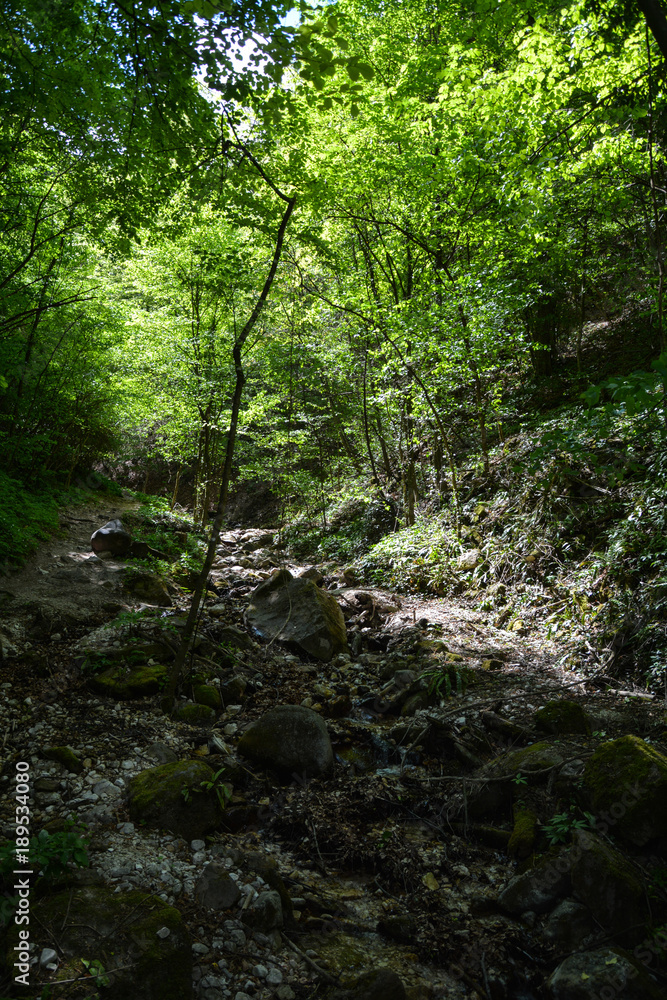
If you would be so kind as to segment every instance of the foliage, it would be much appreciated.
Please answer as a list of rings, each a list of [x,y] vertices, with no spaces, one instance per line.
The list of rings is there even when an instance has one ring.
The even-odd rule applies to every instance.
[[[70,820],[66,822],[65,829],[52,833],[42,829],[36,836],[30,838],[28,851],[31,864],[45,879],[53,879],[65,873],[70,865],[86,868],[89,864],[87,846],[89,842],[84,824]],[[0,849],[0,874],[6,875],[10,874],[15,864],[15,846],[7,842]]]
[[[586,812],[580,814],[578,808],[571,804],[568,810],[554,815],[548,823],[543,825],[542,829],[552,846],[569,841],[574,830],[587,829],[595,829],[596,819],[591,813]]]
[[[43,487],[39,492],[30,490],[17,480],[0,471],[0,561],[12,564],[18,564],[42,541],[48,538],[58,528],[58,504],[64,500],[63,492]]]
[[[222,781],[222,776],[225,770],[224,766],[209,778],[200,782],[199,788],[182,788],[182,796],[187,804],[191,793],[205,793],[213,791],[217,798],[221,809],[225,809],[232,794],[230,786],[226,784]]]

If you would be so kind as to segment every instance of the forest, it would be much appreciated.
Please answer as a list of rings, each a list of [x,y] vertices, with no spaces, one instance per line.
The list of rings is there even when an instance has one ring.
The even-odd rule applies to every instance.
[[[364,671],[377,662],[385,688],[397,673],[415,673],[394,715],[441,709],[473,686],[465,643],[437,650],[448,615],[493,629],[477,649],[488,681],[514,642],[582,696],[622,698],[650,714],[621,721],[543,723],[541,732],[599,737],[600,750],[568,747],[569,760],[509,763],[509,749],[536,739],[524,715],[508,721],[503,695],[488,695],[486,727],[503,746],[514,786],[504,847],[519,865],[547,843],[552,853],[592,824],[595,767],[615,771],[605,736],[647,745],[667,790],[667,758],[650,744],[667,742],[664,713],[667,702],[667,11],[658,0],[339,0],[319,5],[253,0],[0,0],[0,617],[14,621],[20,574],[94,505],[120,517],[140,539],[130,573],[142,610],[108,601],[86,623],[101,626],[120,612],[124,641],[139,642],[145,604],[185,609],[179,641],[164,639],[174,663],[159,684],[166,724],[179,697],[196,699],[192,640],[222,586],[214,573],[225,545],[256,585],[255,569],[304,568],[342,597],[351,652]],[[501,948],[487,930],[447,987],[438,979],[431,994],[387,980],[351,984],[318,969],[315,986],[265,977],[252,996],[386,998],[545,996],[559,1000],[598,996],[556,980],[568,942],[554,936],[548,958],[508,932]],[[342,820],[329,799],[318,798],[311,823],[286,805],[271,821],[281,834],[298,829],[323,867],[367,867],[403,883],[426,930],[388,934],[452,971],[456,948],[442,944],[429,871],[409,890],[397,832],[387,826],[369,856],[341,835],[326,848],[322,830]],[[80,646],[82,618],[46,617],[32,603],[32,626],[0,629],[0,674],[23,656],[28,700],[33,672],[56,691],[55,670],[85,686],[116,654]],[[625,846],[661,897],[650,925],[630,877],[594,915],[618,961],[667,924],[666,816],[651,863],[634,855],[659,834],[628,833]],[[581,752],[591,795],[558,793],[551,806],[519,795],[526,771],[565,767]],[[630,985],[605,986],[594,963],[576,968],[602,996],[657,997],[667,983],[663,944]],[[437,615],[408,650],[381,627],[403,605],[406,629]],[[573,861],[580,909],[611,850],[601,839],[594,874]],[[240,774],[223,784],[201,780],[228,816],[232,794],[252,796]],[[305,693],[308,710],[326,698],[350,698],[346,663],[336,660],[339,686]],[[490,746],[448,737],[459,769],[482,761]],[[290,705],[305,705],[286,658],[272,663]],[[232,672],[227,634],[202,657]],[[242,981],[211,987],[210,998],[247,997]],[[628,908],[645,928],[639,939],[613,922]],[[271,705],[252,677],[250,716]],[[438,744],[433,716],[421,736],[427,760]],[[412,817],[440,826],[421,800],[408,798]],[[233,708],[243,693],[230,673],[221,679]],[[366,588],[369,604],[350,612],[351,587]],[[77,989],[95,973],[63,964]],[[55,828],[73,857],[82,835]],[[78,641],[59,661],[52,642]],[[237,579],[225,600],[249,599]],[[261,537],[273,554],[253,563]],[[380,790],[364,804],[377,820]],[[482,823],[486,847],[501,848]],[[204,844],[198,829],[184,840]]]

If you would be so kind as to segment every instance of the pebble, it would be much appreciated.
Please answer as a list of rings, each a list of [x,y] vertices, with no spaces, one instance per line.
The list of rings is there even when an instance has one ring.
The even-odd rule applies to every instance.
[[[204,841],[200,839],[196,839],[191,842],[190,846],[193,852],[200,852],[204,850],[206,845]]]
[[[283,976],[280,970],[273,968],[268,973],[266,976],[266,983],[272,986],[276,986],[281,984],[283,980]]]
[[[162,939],[166,939],[170,934],[170,929],[165,926],[157,931],[157,936]]]

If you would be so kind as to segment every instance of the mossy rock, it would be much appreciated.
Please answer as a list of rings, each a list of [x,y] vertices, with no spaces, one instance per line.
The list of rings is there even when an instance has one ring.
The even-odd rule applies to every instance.
[[[576,952],[564,960],[554,971],[545,984],[547,1000],[592,1000],[597,997],[612,1000],[664,1000],[664,993],[649,976],[647,970],[655,956],[648,948],[636,949],[636,956],[620,948],[607,946],[593,951]]]
[[[132,569],[126,572],[124,583],[124,588],[132,595],[149,604],[164,607],[171,607],[173,603],[168,593],[164,580],[156,574],[146,571]]]
[[[478,819],[507,809],[511,803],[515,789],[514,778],[518,775],[528,776],[535,772],[545,772],[529,780],[532,785],[537,780],[546,782],[549,774],[547,769],[562,763],[563,758],[548,742],[539,742],[501,755],[482,768],[478,776],[495,779],[487,785],[479,785],[470,792],[467,803],[467,812],[471,818]],[[506,775],[507,781],[496,780]]]
[[[667,836],[667,757],[635,735],[627,735],[600,745],[584,768],[583,783],[591,809],[598,817],[598,830],[605,833],[609,831],[637,846],[643,846],[652,839]]]
[[[281,705],[269,711],[250,727],[242,736],[238,745],[239,752],[259,765],[271,768],[284,778],[291,779],[296,775],[313,777],[328,773],[333,765],[333,752],[329,735],[325,723],[315,712],[306,707],[293,705]]]
[[[111,888],[90,886],[62,892],[34,901],[32,912],[35,928],[30,935],[39,948],[55,947],[69,969],[82,959],[99,962],[111,982],[101,990],[106,1000],[189,1000],[192,996],[192,955],[190,938],[179,911],[155,896],[136,891],[116,893]],[[7,938],[10,952],[15,942],[11,932]],[[45,983],[53,978],[50,973],[45,973]]]
[[[203,788],[201,784],[212,781],[213,772],[207,762],[190,760],[164,764],[143,771],[129,781],[128,800],[130,816],[136,822],[144,822],[149,826],[168,830],[188,841],[201,838],[220,824],[224,814],[214,791]]]
[[[556,766],[563,761],[563,755],[549,743],[545,741],[541,741],[520,749],[509,752],[495,759],[490,769],[494,772],[501,774],[515,775],[519,773],[528,773],[542,771]],[[549,777],[545,772],[544,781]]]
[[[163,687],[167,677],[168,668],[163,665],[142,665],[132,668],[119,664],[98,675],[91,677],[88,684],[91,690],[98,694],[120,700],[126,700],[154,695]]]
[[[357,978],[349,988],[343,990],[335,988],[326,994],[328,1000],[406,1000],[407,994],[404,986],[399,976],[389,968],[379,968],[363,974]]]
[[[645,936],[646,930],[642,925],[651,916],[645,903],[645,891],[641,880],[633,867],[619,851],[589,831],[578,831],[575,837],[572,853],[572,869],[571,874],[573,895],[588,907],[594,918],[608,933],[616,943],[630,947],[637,945]]]
[[[433,702],[427,690],[422,690],[411,695],[407,698],[402,707],[400,713],[402,717],[408,717],[413,716],[419,711],[428,707]]]
[[[195,686],[193,690],[194,700],[197,705],[207,706],[218,711],[222,709],[222,700],[220,692],[216,687],[212,685],[201,684]]]
[[[234,704],[239,704],[244,698],[247,685],[245,678],[238,676],[233,676],[221,685],[220,690],[221,698],[225,705]]]
[[[566,699],[549,701],[535,713],[535,723],[538,729],[556,736],[571,734],[579,734],[589,736],[592,731],[591,721],[588,715],[581,705],[574,701]]]
[[[523,860],[529,857],[533,851],[537,835],[537,816],[533,810],[517,805],[514,809],[514,824],[508,847],[508,852],[510,856],[519,860]]]
[[[294,578],[288,570],[284,569],[275,572],[253,591],[246,612],[248,623],[266,640],[295,644],[307,653],[320,661],[329,662],[335,654],[348,652],[346,629],[342,612],[334,596],[318,587],[310,579]]]
[[[45,759],[54,761],[60,764],[72,773],[79,774],[83,772],[84,768],[83,762],[71,748],[67,747],[50,747],[42,750],[42,755]]]
[[[191,725],[201,727],[214,725],[216,720],[216,714],[215,710],[207,705],[187,703],[177,707],[172,716],[175,720],[187,723]]]

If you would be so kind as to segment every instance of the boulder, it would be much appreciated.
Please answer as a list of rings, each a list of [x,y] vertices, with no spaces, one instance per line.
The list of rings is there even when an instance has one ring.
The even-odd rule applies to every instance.
[[[196,704],[207,706],[215,710],[221,710],[222,706],[222,700],[220,692],[214,685],[199,684],[194,686],[193,691],[194,700]]]
[[[577,831],[571,854],[572,864],[571,875],[573,895],[588,907],[593,916],[616,943],[626,946],[633,946],[641,940],[645,933],[642,926],[650,916],[645,900],[644,887],[634,868],[619,851],[589,831]]]
[[[42,755],[45,759],[55,761],[71,773],[78,774],[82,773],[84,769],[84,765],[82,761],[72,749],[68,747],[49,747],[42,750]]]
[[[562,754],[545,742],[538,742],[523,748],[500,755],[480,770],[479,777],[489,777],[495,779],[487,785],[479,784],[470,791],[465,805],[469,818],[478,819],[509,807],[515,788],[513,782],[517,775],[521,775],[531,784],[541,781],[546,783],[550,773],[549,769],[563,762]],[[496,780],[507,775],[507,781]]]
[[[626,1000],[659,1000],[663,996],[640,963],[628,953],[618,948],[605,947],[596,950],[577,953],[568,957],[556,968],[546,983],[546,996],[551,1000]]]
[[[223,813],[215,791],[203,786],[213,780],[213,772],[208,764],[202,761],[188,760],[160,765],[144,770],[130,780],[128,792],[129,814],[135,822],[145,822],[148,826],[165,829],[189,841],[201,838],[221,823]]]
[[[310,777],[321,775],[331,770],[333,763],[333,751],[326,725],[317,713],[306,707],[291,705],[282,705],[271,710],[263,716],[244,733],[238,745],[239,752],[258,764],[274,770],[288,779],[296,775]]]
[[[265,935],[283,926],[283,916],[281,899],[278,892],[274,890],[269,890],[260,893],[254,902],[245,912],[245,918],[248,924]]]
[[[99,962],[109,980],[102,990],[105,1000],[189,1000],[192,995],[192,961],[191,942],[180,912],[154,895],[135,891],[116,893],[109,887],[83,886],[33,900],[31,917],[31,937],[37,946],[37,955],[45,947],[57,946],[61,962],[55,981],[87,975],[82,959],[88,963]],[[49,972],[47,981],[54,982],[54,977]]]
[[[246,612],[247,621],[265,640],[294,643],[315,659],[327,662],[338,653],[347,653],[347,638],[343,616],[335,598],[310,580],[293,577],[289,570],[283,569],[273,573],[253,591]]]
[[[234,907],[241,897],[241,893],[236,882],[231,877],[223,866],[212,862],[207,865],[197,883],[195,889],[195,895],[198,903],[206,907],[217,910],[225,910]]]
[[[127,573],[124,583],[125,589],[132,595],[138,598],[143,602],[161,607],[172,607],[172,602],[164,582],[158,575],[147,571],[133,569]]]
[[[389,968],[380,968],[364,974],[358,978],[348,995],[351,1000],[406,1000],[407,994],[404,986],[399,976]]]
[[[184,703],[176,707],[171,716],[176,720],[183,722],[193,726],[204,727],[210,727],[214,725],[216,720],[216,711],[208,705],[188,703]]]
[[[114,556],[123,556],[129,554],[132,544],[132,538],[124,529],[120,519],[115,519],[108,522],[93,533],[91,537],[91,548],[96,553],[107,552]]]
[[[335,654],[348,651],[345,624],[340,608],[332,595],[316,586],[312,580],[300,578],[295,579],[288,570],[278,570],[258,586],[252,594],[245,614],[249,623],[265,640],[294,643],[314,658],[327,663]]]
[[[243,542],[243,551],[248,552],[253,552],[272,544],[273,540],[273,533],[266,532]]]
[[[499,895],[498,902],[502,909],[514,916],[519,916],[528,911],[543,913],[549,911],[557,901],[569,893],[570,887],[570,871],[571,861],[568,850],[541,858],[534,867],[510,880]]]
[[[472,571],[480,563],[482,558],[480,550],[477,547],[461,554],[456,561],[456,568],[462,571]]]
[[[314,658],[327,662],[338,653],[347,652],[347,638],[343,616],[335,598],[308,579],[294,579],[288,570],[278,570],[253,591],[246,613],[247,621],[264,639],[294,643]]]
[[[567,699],[551,700],[535,713],[535,723],[538,729],[556,736],[572,734],[590,735],[592,731],[591,721],[587,713],[581,705],[574,701]]]
[[[584,770],[583,783],[591,809],[598,817],[598,831],[603,833],[612,830],[614,835],[641,847],[650,840],[667,835],[667,757],[635,735],[628,735],[601,744],[589,760]]]
[[[571,899],[565,899],[550,913],[542,928],[542,938],[561,953],[574,951],[581,947],[582,942],[591,934],[593,927],[591,915],[587,907]]]

